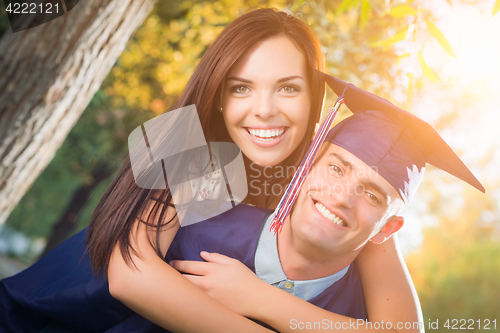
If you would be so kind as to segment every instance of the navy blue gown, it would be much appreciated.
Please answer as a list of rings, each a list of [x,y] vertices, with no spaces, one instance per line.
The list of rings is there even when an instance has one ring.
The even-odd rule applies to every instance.
[[[96,332],[116,333],[121,332],[138,333],[167,332],[133,312],[110,295],[107,281],[101,276],[92,276],[89,258],[85,246],[87,231],[85,229],[44,256],[36,263],[21,273],[0,282],[0,332],[39,332],[48,325],[54,322],[60,322],[73,327]],[[239,205],[234,208],[208,220],[180,228],[170,247],[166,257],[167,262],[174,259],[203,261],[199,255],[202,250],[221,253],[239,260],[254,271],[254,258],[259,236],[266,218],[270,211],[254,207]],[[313,304],[333,312],[355,318],[366,319],[367,317],[360,279],[356,266],[353,264],[343,278],[309,301]]]
[[[97,332],[104,331],[121,322],[133,314],[131,310],[110,295],[107,281],[101,276],[92,276],[90,261],[85,245],[87,230],[86,228],[48,253],[32,266],[16,275],[0,281],[0,332],[39,332],[46,326],[55,320],[77,327]]]

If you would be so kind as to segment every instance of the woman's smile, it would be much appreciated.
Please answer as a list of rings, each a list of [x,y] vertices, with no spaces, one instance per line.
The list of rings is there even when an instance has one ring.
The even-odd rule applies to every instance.
[[[268,148],[273,147],[279,144],[286,136],[288,132],[288,127],[281,126],[281,127],[270,128],[250,127],[243,127],[243,130],[247,132],[250,137],[253,143],[260,147]]]

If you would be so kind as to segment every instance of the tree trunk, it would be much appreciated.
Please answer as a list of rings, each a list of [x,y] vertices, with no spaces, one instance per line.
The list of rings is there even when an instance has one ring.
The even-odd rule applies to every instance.
[[[50,161],[107,75],[133,33],[148,15],[156,0],[81,0],[78,5],[66,14],[49,22],[22,32],[14,33],[9,30],[0,41],[0,225],[4,222],[11,211]]]
[[[109,177],[110,173],[110,169],[107,165],[101,164],[95,167],[92,171],[93,182],[89,184],[83,185],[75,191],[71,200],[66,209],[54,225],[44,250],[40,257],[44,255],[52,249],[67,239],[74,231],[77,225],[77,217],[81,210],[86,205],[91,194],[100,183]]]

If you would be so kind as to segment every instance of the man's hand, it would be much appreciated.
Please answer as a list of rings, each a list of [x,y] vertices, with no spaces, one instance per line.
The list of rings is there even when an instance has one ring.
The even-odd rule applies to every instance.
[[[252,271],[239,261],[218,253],[210,253],[203,251],[199,254],[207,262],[193,261],[171,261],[170,264],[176,269],[182,272],[186,278],[206,292],[217,301],[234,311],[244,316],[252,318],[262,298],[260,298],[268,287],[272,287],[259,279]]]

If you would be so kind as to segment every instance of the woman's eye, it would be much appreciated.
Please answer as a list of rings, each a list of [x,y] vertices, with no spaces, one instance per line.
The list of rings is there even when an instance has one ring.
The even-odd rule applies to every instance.
[[[331,170],[340,175],[344,174],[343,173],[341,168],[336,165],[330,165]]]
[[[282,91],[287,93],[291,93],[299,91],[299,89],[298,88],[294,86],[289,85],[287,86],[283,86],[281,89]]]
[[[231,91],[234,92],[242,94],[249,92],[249,87],[241,85],[239,85],[232,88]]]

